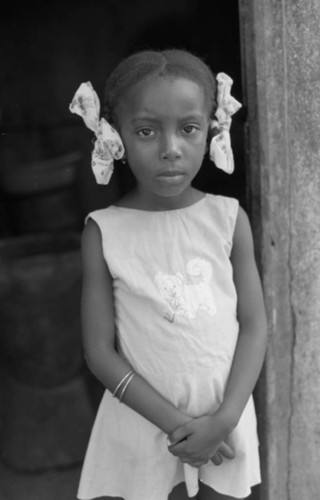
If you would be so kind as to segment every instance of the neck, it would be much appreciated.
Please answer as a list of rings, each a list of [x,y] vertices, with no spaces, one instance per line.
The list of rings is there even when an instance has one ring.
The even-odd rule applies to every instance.
[[[183,208],[190,206],[200,200],[204,195],[204,193],[195,189],[190,186],[183,192],[176,196],[163,197],[149,192],[142,189],[138,186],[121,200],[120,200],[118,204],[125,207],[149,211],[165,211]]]

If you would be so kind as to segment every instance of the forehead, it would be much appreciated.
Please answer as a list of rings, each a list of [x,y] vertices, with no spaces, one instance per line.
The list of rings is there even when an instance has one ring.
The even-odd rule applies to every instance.
[[[208,106],[203,89],[198,84],[191,80],[185,78],[161,77],[151,77],[138,83],[129,90],[125,96],[120,106],[119,120],[143,116],[159,118],[176,118],[178,119],[188,115],[205,115],[207,118],[209,113]]]

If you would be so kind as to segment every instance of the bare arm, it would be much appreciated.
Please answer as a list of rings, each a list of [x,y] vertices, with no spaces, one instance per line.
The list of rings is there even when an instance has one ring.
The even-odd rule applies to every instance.
[[[234,282],[236,287],[238,299],[237,313],[240,326],[239,336],[231,371],[225,393],[221,410],[230,421],[232,428],[236,425],[253,390],[261,370],[265,354],[267,341],[267,326],[262,289],[255,261],[252,234],[248,218],[245,212],[240,207],[235,229],[233,247],[231,258],[234,274]]]
[[[169,437],[174,444],[168,449],[175,455],[181,457],[187,457],[191,460],[205,460],[213,456],[222,440],[226,440],[228,435],[237,424],[253,390],[260,372],[265,354],[267,337],[267,329],[262,290],[255,262],[251,230],[248,219],[244,211],[240,208],[236,225],[231,259],[234,271],[234,280],[238,297],[237,313],[240,326],[240,330],[232,367],[225,392],[223,403],[215,414],[201,417],[185,424],[180,428],[175,430]],[[186,441],[178,442],[185,437],[189,437]]]
[[[115,343],[114,308],[113,301],[112,278],[103,257],[100,231],[95,222],[90,219],[83,232],[82,241],[83,283],[81,309],[83,342],[86,360],[90,369],[106,388],[113,392],[118,383],[129,371],[132,367],[116,352]],[[164,398],[141,377],[136,375],[130,383],[126,391],[123,402],[168,434],[181,425],[191,420],[188,416],[184,414]]]

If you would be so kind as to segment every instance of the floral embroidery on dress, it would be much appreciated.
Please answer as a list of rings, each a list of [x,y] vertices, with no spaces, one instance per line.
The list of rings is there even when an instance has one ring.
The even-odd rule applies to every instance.
[[[173,322],[177,314],[192,319],[201,312],[205,312],[212,316],[216,314],[216,307],[212,291],[209,285],[212,277],[212,266],[207,260],[199,258],[194,258],[189,261],[186,266],[186,276],[178,272],[173,275],[157,272],[155,276],[155,282],[159,291],[167,306],[164,312],[164,317],[171,322]]]

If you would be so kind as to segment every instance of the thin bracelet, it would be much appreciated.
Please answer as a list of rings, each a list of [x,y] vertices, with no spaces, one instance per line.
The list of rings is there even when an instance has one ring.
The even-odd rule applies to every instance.
[[[119,398],[119,402],[121,403],[123,399],[125,393],[130,382],[131,382],[135,375],[135,373],[132,373],[130,377],[129,377],[122,390]]]
[[[116,387],[113,393],[113,397],[115,397],[117,392],[120,388],[123,383],[134,373],[133,370],[130,370],[121,380]]]

